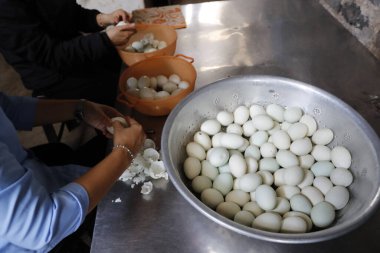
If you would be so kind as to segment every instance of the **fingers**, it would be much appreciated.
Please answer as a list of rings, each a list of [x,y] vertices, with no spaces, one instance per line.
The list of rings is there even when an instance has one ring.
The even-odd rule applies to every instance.
[[[128,24],[118,26],[118,29],[121,31],[134,31],[136,30],[136,26],[135,23],[126,23]]]

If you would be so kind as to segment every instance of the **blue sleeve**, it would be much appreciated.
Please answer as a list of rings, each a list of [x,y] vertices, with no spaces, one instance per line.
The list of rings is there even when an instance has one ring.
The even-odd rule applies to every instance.
[[[36,111],[36,107],[38,99],[26,96],[8,96],[1,92],[0,93],[0,106],[3,110],[14,126],[18,130],[30,130],[34,126]]]
[[[0,143],[0,215],[1,219],[0,233],[0,237],[17,246],[32,250],[45,249],[47,250],[52,248],[65,237],[72,233],[80,226],[84,219],[88,210],[89,200],[86,190],[80,185],[76,183],[70,183],[54,192],[48,192],[33,175],[33,171],[26,169],[19,164],[9,152],[6,146]]]

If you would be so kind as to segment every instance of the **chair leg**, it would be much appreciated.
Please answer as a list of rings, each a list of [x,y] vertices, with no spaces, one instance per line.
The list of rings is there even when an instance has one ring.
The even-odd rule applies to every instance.
[[[53,124],[44,125],[42,126],[45,133],[47,139],[49,143],[56,143],[60,142],[63,135],[65,124],[63,123],[60,124],[60,130],[59,128],[58,134],[57,134],[55,129],[53,125]]]

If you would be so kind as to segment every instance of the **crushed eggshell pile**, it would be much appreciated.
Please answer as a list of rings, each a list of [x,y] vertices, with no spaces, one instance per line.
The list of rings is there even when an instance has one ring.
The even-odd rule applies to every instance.
[[[126,88],[127,92],[142,99],[160,99],[176,95],[190,86],[188,81],[182,80],[179,75],[173,73],[169,76],[161,75],[151,77],[144,75],[138,78],[134,77],[129,77],[126,82]]]
[[[118,179],[125,182],[132,181],[131,188],[134,188],[137,184],[142,184],[141,191],[142,194],[149,194],[153,189],[153,185],[150,179],[156,179],[163,178],[168,180],[168,175],[165,167],[163,161],[160,160],[160,153],[155,149],[155,145],[154,141],[150,139],[146,139],[144,143],[142,151],[135,157],[130,165]]]

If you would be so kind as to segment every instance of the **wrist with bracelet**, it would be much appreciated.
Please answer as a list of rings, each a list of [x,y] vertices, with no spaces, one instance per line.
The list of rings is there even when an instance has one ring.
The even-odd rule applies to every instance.
[[[120,149],[124,151],[128,154],[131,159],[132,163],[133,162],[135,157],[133,153],[128,147],[128,146],[121,144],[115,144],[112,149],[114,150],[116,149]]]

